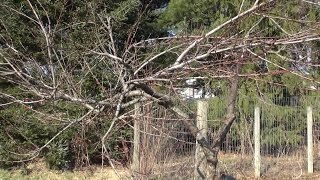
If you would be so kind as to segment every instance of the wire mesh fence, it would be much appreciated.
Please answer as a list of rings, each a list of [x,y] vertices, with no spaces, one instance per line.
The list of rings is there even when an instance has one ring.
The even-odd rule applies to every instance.
[[[260,130],[261,134],[260,138],[261,148],[261,175],[269,175],[267,176],[280,175],[291,177],[297,177],[306,171],[307,145],[307,120],[306,108],[310,105],[313,109],[313,133],[315,170],[320,170],[320,162],[318,162],[320,151],[320,98],[316,96],[306,96],[302,98],[292,97],[253,98],[240,95],[237,110],[236,120],[226,138],[221,145],[219,171],[237,176],[241,175],[247,177],[253,175],[253,158],[254,146],[253,137],[254,107],[257,106],[261,108],[261,126]],[[140,130],[141,134],[140,145],[140,174],[147,177],[156,176],[167,177],[181,179],[193,177],[194,167],[194,161],[196,146],[196,140],[191,134],[182,122],[181,118],[162,107],[157,106],[154,104],[144,104],[141,117],[139,118],[143,125]],[[222,124],[225,113],[226,103],[226,98],[222,97],[215,97],[208,100],[208,133],[214,134]],[[191,100],[181,104],[180,108],[186,112],[191,114],[197,111],[196,101]],[[195,123],[195,119],[187,119]]]

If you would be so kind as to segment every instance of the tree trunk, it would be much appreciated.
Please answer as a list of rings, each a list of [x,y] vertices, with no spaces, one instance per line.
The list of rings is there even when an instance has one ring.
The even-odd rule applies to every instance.
[[[201,172],[197,173],[203,175],[200,179],[219,179],[219,176],[217,172],[218,159],[218,155],[220,148],[221,144],[225,138],[231,127],[231,126],[235,119],[235,108],[238,91],[239,77],[235,77],[230,80],[231,85],[227,102],[227,113],[224,119],[224,123],[214,135],[213,138],[213,142],[211,146],[206,137],[201,134],[195,124],[187,120],[183,121],[197,141],[201,147],[203,151],[206,163],[206,172]],[[181,116],[185,118],[190,118],[186,114],[179,109],[174,106],[170,108],[175,112]]]
[[[227,112],[226,116],[224,120],[224,123],[214,135],[213,137],[212,152],[212,158],[213,166],[212,172],[213,170],[214,174],[213,178],[210,177],[210,179],[218,179],[217,169],[218,161],[218,153],[220,149],[221,144],[224,140],[232,125],[235,119],[235,109],[238,92],[239,78],[240,77],[234,77],[234,78],[230,80],[231,85],[227,102]]]
[[[157,99],[158,99],[158,104],[163,106],[166,108],[171,110],[180,116],[185,119],[183,122],[189,130],[201,147],[203,151],[205,158],[204,160],[207,162],[207,171],[210,171],[210,173],[202,172],[202,174],[206,174],[207,177],[203,177],[203,179],[217,179],[218,177],[217,171],[218,159],[218,155],[221,143],[222,143],[230,129],[232,124],[235,119],[235,108],[238,91],[239,78],[240,77],[236,76],[230,79],[231,85],[227,102],[227,113],[224,119],[224,123],[219,129],[212,137],[213,141],[212,146],[206,137],[202,135],[198,135],[199,130],[196,125],[188,119],[195,119],[194,114],[192,118],[180,109],[174,105],[174,103],[170,97],[162,94],[155,91],[150,87],[144,84],[138,84],[138,87],[142,89],[146,93]],[[237,64],[236,72],[237,75],[240,68]]]

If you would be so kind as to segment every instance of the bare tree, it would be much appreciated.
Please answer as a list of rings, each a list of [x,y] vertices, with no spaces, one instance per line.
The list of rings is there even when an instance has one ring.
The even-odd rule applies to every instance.
[[[95,35],[96,41],[92,44],[75,44],[81,49],[63,49],[54,39],[57,27],[52,27],[50,23],[45,24],[39,16],[39,7],[45,10],[41,4],[28,1],[29,8],[34,15],[28,16],[16,9],[11,10],[26,18],[39,28],[47,50],[42,52],[45,56],[45,63],[39,61],[34,57],[25,54],[16,47],[9,38],[2,36],[4,46],[0,51],[0,78],[5,81],[16,85],[24,91],[32,94],[34,99],[28,101],[0,91],[0,95],[8,101],[0,106],[6,106],[13,103],[17,103],[26,106],[40,102],[63,101],[80,105],[87,109],[83,116],[69,122],[69,124],[44,145],[35,149],[26,160],[33,158],[65,130],[74,124],[83,121],[89,121],[102,115],[111,121],[110,127],[100,139],[103,146],[103,153],[107,153],[107,143],[113,128],[123,119],[133,116],[131,111],[134,104],[142,102],[152,101],[172,111],[184,119],[184,123],[204,150],[206,161],[211,169],[211,173],[204,175],[204,179],[212,179],[217,177],[218,152],[221,145],[235,119],[235,106],[237,99],[239,82],[242,77],[248,78],[283,73],[292,73],[299,77],[320,84],[317,80],[300,72],[284,67],[279,63],[268,58],[267,54],[277,54],[285,61],[291,59],[278,52],[273,51],[274,47],[285,50],[294,45],[319,40],[320,36],[316,29],[319,25],[314,23],[316,27],[304,29],[303,31],[283,37],[276,37],[270,38],[251,35],[255,27],[259,22],[252,26],[249,32],[244,35],[239,33],[232,36],[222,37],[215,37],[216,33],[230,29],[234,25],[253,15],[275,20],[283,17],[273,17],[266,12],[274,7],[277,2],[273,0],[261,2],[257,1],[250,8],[244,11],[201,36],[173,37],[164,37],[144,40],[140,42],[134,42],[128,41],[123,51],[117,48],[114,35],[112,17],[103,17],[98,15],[97,22],[90,22],[96,28]],[[187,119],[195,119],[194,115],[190,115],[182,111],[176,103],[175,87],[189,77],[207,80],[222,79],[229,80],[229,91],[227,112],[222,125],[218,131],[211,135],[214,143],[210,144],[204,137],[197,136],[199,129]],[[271,71],[260,73],[253,72],[248,74],[242,74],[242,65],[248,63],[255,63],[263,61],[270,65],[277,67],[278,71]],[[83,92],[83,85],[87,77],[93,78],[100,93],[99,97],[93,94]],[[256,48],[264,49],[267,55],[263,55],[256,52]],[[52,114],[48,118],[62,120],[59,116]],[[43,115],[44,113],[34,109],[36,114]],[[285,18],[286,21],[298,21],[294,19]],[[108,155],[106,154],[110,164],[113,164]],[[67,61],[73,56],[75,57],[73,61]],[[167,61],[159,66],[159,61]],[[136,30],[132,30],[133,37]],[[8,35],[11,29],[7,29]]]

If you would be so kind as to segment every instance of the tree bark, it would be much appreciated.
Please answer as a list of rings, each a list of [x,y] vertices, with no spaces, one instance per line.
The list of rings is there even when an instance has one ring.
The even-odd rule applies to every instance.
[[[235,114],[236,101],[237,99],[238,93],[239,77],[234,77],[234,78],[230,80],[231,85],[227,102],[227,112],[226,116],[224,120],[224,123],[214,135],[213,138],[212,148],[213,150],[213,165],[214,177],[211,179],[218,179],[217,169],[218,161],[218,155],[220,148],[221,144],[224,140],[232,125],[236,117]]]
[[[204,172],[203,174],[206,174],[207,177],[202,178],[205,179],[217,179],[218,177],[217,171],[218,157],[218,153],[220,149],[221,144],[225,138],[231,127],[231,126],[235,119],[235,108],[238,92],[239,77],[237,76],[230,79],[231,85],[227,102],[227,113],[224,119],[224,123],[221,127],[213,137],[213,144],[211,145],[206,137],[201,135],[201,134],[197,136],[199,130],[195,124],[188,119],[195,119],[194,113],[191,117],[180,109],[174,105],[174,103],[170,97],[166,95],[159,93],[155,91],[149,86],[145,84],[140,84],[136,85],[141,89],[147,94],[157,99],[158,99],[158,104],[166,108],[171,110],[183,118],[184,118],[183,122],[191,133],[193,137],[195,137],[197,142],[201,147],[205,156],[205,160],[207,163],[207,169],[211,169],[211,173]],[[237,67],[237,75],[239,70],[239,65]]]

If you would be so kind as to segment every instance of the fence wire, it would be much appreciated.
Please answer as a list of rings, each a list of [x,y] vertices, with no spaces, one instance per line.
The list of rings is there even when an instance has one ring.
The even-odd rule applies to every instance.
[[[313,133],[315,164],[315,170],[320,170],[320,161],[317,167],[320,151],[320,98],[316,96],[310,96],[303,98],[292,97],[252,98],[243,96],[239,98],[239,104],[237,108],[236,120],[226,138],[221,145],[219,171],[231,174],[237,177],[248,177],[253,175],[253,131],[254,107],[257,106],[261,108],[261,130],[261,149],[262,161],[261,168],[262,176],[280,176],[292,178],[297,177],[306,171],[307,125],[306,107],[310,105],[313,109]],[[173,179],[178,179],[193,178],[194,160],[196,145],[196,141],[183,123],[181,118],[162,107],[153,104],[143,105],[143,113],[140,119],[142,123],[140,145],[140,174],[147,177],[167,177]],[[225,116],[226,102],[226,98],[222,97],[215,97],[207,101],[209,102],[208,114],[208,129],[209,133],[214,134],[222,124],[222,120]],[[191,114],[197,112],[196,101],[188,101],[181,104],[180,108],[185,112]],[[195,124],[195,119],[188,119]]]

